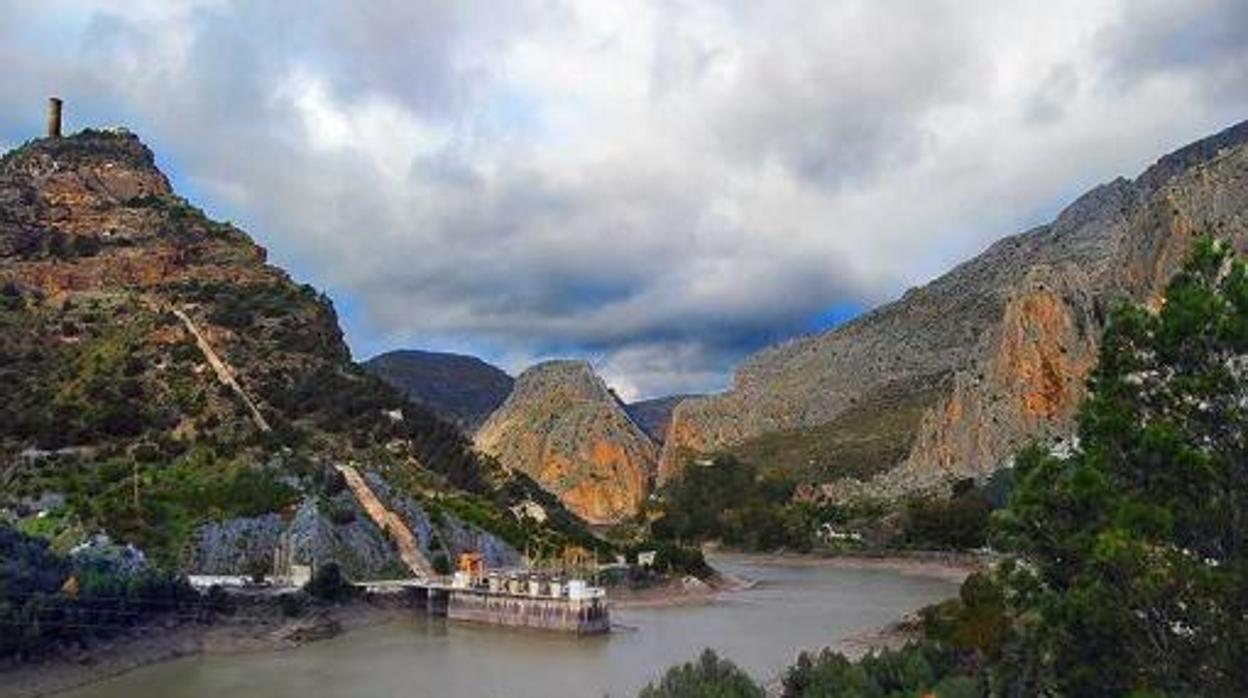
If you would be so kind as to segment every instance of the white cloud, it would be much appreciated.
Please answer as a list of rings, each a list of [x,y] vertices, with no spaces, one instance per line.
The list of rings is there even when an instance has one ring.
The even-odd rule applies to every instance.
[[[950,267],[997,237],[1040,223],[1081,190],[1118,174],[1134,174],[1156,156],[1248,115],[1248,59],[1243,4],[1232,0],[989,2],[573,2],[537,0],[506,4],[456,1],[127,3],[124,14],[102,0],[35,10],[28,3],[0,0],[0,58],[14,84],[0,95],[0,134],[18,141],[44,94],[60,90],[69,100],[70,123],[130,121],[208,204],[244,225],[298,274],[349,300],[348,333],[360,353],[397,345],[476,349],[515,368],[529,358],[571,353],[590,357],[627,395],[715,387],[745,350],[803,328],[809,317],[834,304],[879,302]]]

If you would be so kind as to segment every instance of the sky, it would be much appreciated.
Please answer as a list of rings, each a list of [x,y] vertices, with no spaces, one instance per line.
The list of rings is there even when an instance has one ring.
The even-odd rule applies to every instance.
[[[344,1],[0,0],[0,149],[40,134],[47,95],[66,99],[66,127],[126,125],[150,145],[178,190],[215,217],[235,222],[269,250],[271,260],[331,295],[358,360],[395,347],[472,352],[514,373],[545,357],[586,357],[626,399],[722,389],[741,358],[773,341],[834,326],[931,279],[1000,238],[1048,221],[1080,192],[1120,175],[1134,176],[1164,153],[1248,118],[1248,3],[1243,0],[911,0],[723,0]]]

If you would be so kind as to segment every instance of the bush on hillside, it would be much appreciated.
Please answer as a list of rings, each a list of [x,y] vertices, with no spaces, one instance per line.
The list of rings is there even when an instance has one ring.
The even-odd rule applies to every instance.
[[[334,562],[328,562],[317,567],[315,573],[303,589],[309,596],[322,601],[337,602],[351,597],[355,590],[344,577],[338,564]]]

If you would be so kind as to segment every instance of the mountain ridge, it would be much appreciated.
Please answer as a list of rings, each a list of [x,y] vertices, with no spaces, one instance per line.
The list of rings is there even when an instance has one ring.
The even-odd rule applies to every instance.
[[[671,478],[695,455],[737,449],[769,434],[794,432],[818,428],[882,392],[907,395],[934,394],[913,428],[904,428],[911,443],[904,459],[877,465],[870,492],[892,494],[934,486],[960,476],[981,476],[999,466],[1028,437],[1055,438],[1071,432],[1074,407],[1081,398],[1107,308],[1118,299],[1155,300],[1198,228],[1233,241],[1242,253],[1245,236],[1243,213],[1248,204],[1242,183],[1248,138],[1248,121],[1168,154],[1131,181],[1121,177],[1088,190],[1048,223],[1002,239],[936,279],[833,330],[768,347],[741,362],[726,393],[682,402],[675,410],[660,464],[659,481]],[[836,448],[820,454],[807,476],[826,483],[842,480]],[[847,480],[829,492],[838,495],[863,489]]]
[[[515,380],[503,370],[475,356],[446,352],[402,349],[382,353],[361,363],[365,369],[388,383],[414,401],[430,409],[445,419],[454,423],[467,435],[471,436],[505,400],[513,388]]]

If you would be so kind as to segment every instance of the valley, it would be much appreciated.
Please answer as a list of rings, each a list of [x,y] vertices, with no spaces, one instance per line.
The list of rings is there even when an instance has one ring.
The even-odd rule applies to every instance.
[[[1192,618],[1191,609],[1225,602],[1242,550],[1241,408],[1248,211],[1248,121],[1164,156],[1133,180],[1117,179],[1080,196],[1050,223],[1004,239],[934,280],[833,329],[781,341],[742,361],[727,392],[624,402],[589,360],[548,358],[512,375],[475,357],[408,349],[355,362],[330,298],[275,266],[247,232],[209,217],[175,192],[149,147],[124,128],[38,138],[0,157],[0,414],[0,623],[24,629],[0,638],[1,669],[20,671],[74,650],[83,658],[150,625],[193,627],[186,657],[67,694],[101,698],[156,685],[171,695],[229,691],[259,683],[276,692],[309,692],[325,654],[350,658],[351,676],[333,690],[385,695],[419,675],[425,692],[535,693],[551,681],[547,660],[564,667],[551,695],[635,694],[673,660],[710,647],[745,669],[744,682],[806,682],[809,672],[867,666],[886,682],[891,662],[925,663],[925,685],[979,686],[994,671],[1016,670],[1007,645],[1029,661],[1082,662],[1021,631],[1044,603],[1080,617],[1088,598],[1126,627],[1143,616],[1132,606],[1190,593],[1167,628],[1200,626],[1199,643],[1236,637],[1245,625],[1235,609]],[[304,648],[305,640],[336,635],[334,614],[371,613],[365,587],[407,579],[545,608],[620,599],[608,640],[538,640],[447,622],[405,606],[385,622]],[[203,626],[226,625],[247,598],[256,598],[274,633],[298,625],[289,655],[204,656]],[[869,655],[860,666],[829,652],[791,664],[796,653],[844,642],[921,607],[904,648]],[[984,569],[879,568],[849,562],[857,557],[933,551],[982,554]],[[1216,677],[1174,668],[1168,651],[1150,660],[1191,685],[1235,685],[1231,659],[1193,644]],[[1164,582],[1118,600],[1104,579],[1131,578],[1150,560]],[[204,577],[251,580],[242,592],[187,583]],[[1114,687],[1134,681],[1099,658]],[[1088,585],[1087,598],[1056,593],[1064,586]],[[813,556],[756,558],[740,552]]]

